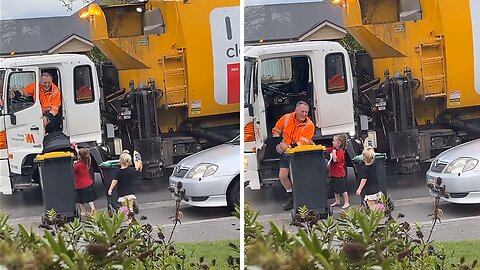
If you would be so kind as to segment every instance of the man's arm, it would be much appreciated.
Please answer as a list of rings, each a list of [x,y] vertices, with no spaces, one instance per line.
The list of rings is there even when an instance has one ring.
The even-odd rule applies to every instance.
[[[284,124],[286,120],[286,115],[283,115],[276,123],[274,127],[272,129],[272,136],[275,137],[279,137],[282,135],[283,131]],[[283,141],[276,145],[276,150],[279,154],[283,154],[283,153],[289,146]]]
[[[61,104],[61,94],[59,90],[57,89],[52,93],[51,102],[51,108],[49,112],[53,117],[57,115],[59,112],[59,111]]]
[[[298,141],[295,143],[298,145],[306,145],[313,144],[312,139],[315,131],[315,127],[312,121],[310,123],[303,127],[299,135],[300,135]]]
[[[35,90],[35,83],[32,83],[23,88],[20,88],[19,91],[20,94],[27,97],[30,96],[34,96]]]
[[[275,126],[272,129],[272,133],[273,137],[280,137],[282,132],[283,132],[284,123],[285,119],[286,116],[284,115],[276,122]]]

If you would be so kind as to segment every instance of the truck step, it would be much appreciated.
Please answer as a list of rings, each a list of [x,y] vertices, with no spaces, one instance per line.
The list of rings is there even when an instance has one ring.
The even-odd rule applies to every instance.
[[[166,87],[167,92],[168,91],[179,90],[186,90],[186,85],[178,85],[180,86],[176,86]]]
[[[28,188],[32,186],[32,183],[17,183],[19,184],[14,184],[12,188],[12,189],[16,190],[20,190]]]
[[[434,93],[430,94],[426,94],[425,97],[428,98],[440,97],[444,97],[447,95],[444,93]]]
[[[181,103],[176,103],[168,104],[168,108],[181,107],[186,107],[188,104],[185,102]]]
[[[268,159],[264,159],[263,162],[279,162],[280,159],[278,158],[272,158]]]
[[[265,185],[271,185],[275,183],[278,183],[280,181],[278,177],[274,178],[266,178],[262,179],[262,184]]]

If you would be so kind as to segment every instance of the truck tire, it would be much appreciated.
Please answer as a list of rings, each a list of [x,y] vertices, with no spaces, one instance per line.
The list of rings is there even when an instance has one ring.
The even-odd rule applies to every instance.
[[[230,212],[236,211],[235,210],[235,204],[239,205],[240,203],[240,185],[239,176],[236,176],[232,181],[227,191],[226,198],[227,196],[227,206]]]

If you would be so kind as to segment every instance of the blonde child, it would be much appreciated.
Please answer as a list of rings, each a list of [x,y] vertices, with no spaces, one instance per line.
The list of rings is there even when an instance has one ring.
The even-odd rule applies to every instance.
[[[344,204],[341,209],[345,209],[350,206],[348,192],[346,176],[345,161],[345,147],[347,138],[345,134],[338,134],[333,137],[333,142],[332,140],[333,147],[326,150],[330,155],[331,158],[330,163],[329,178],[330,176],[330,184],[334,192],[335,200],[336,201],[330,206],[333,207],[340,205],[340,194],[343,194]]]
[[[97,196],[93,187],[94,182],[90,174],[91,159],[89,150],[84,148],[80,149],[76,148],[78,155],[78,161],[75,163],[73,168],[74,172],[75,185],[76,193],[76,201],[79,206],[81,216],[85,215],[85,207],[84,205],[88,203],[90,210],[90,214],[96,211],[93,201],[97,199]]]
[[[371,146],[367,146],[362,152],[363,158],[365,165],[361,170],[360,174],[361,178],[359,186],[356,192],[357,195],[361,195],[362,191],[364,191],[365,195],[364,199],[368,205],[369,209],[377,209],[377,204],[380,198],[381,194],[379,187],[378,181],[378,177],[376,172],[374,164],[375,156],[375,152]]]
[[[108,191],[108,195],[111,196],[114,188],[118,184],[117,190],[119,198],[118,197],[118,202],[122,203],[122,206],[127,208],[130,213],[134,213],[134,206],[136,198],[133,188],[134,181],[136,180],[138,172],[132,167],[129,166],[132,165],[132,158],[127,149],[120,156],[120,168],[112,180],[110,187]],[[129,223],[133,220],[129,215]]]

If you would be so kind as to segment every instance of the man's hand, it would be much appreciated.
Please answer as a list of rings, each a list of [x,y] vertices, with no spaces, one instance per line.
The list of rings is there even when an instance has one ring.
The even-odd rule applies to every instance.
[[[289,147],[286,143],[282,142],[281,142],[276,146],[276,150],[279,154],[283,154],[285,150],[289,148]]]
[[[48,119],[49,118],[44,116],[42,117],[43,123],[44,126],[49,125],[47,124],[51,121]]]
[[[22,96],[21,92],[17,90],[12,90],[14,91],[9,91],[9,98],[12,99],[19,99],[21,96],[22,98]]]

